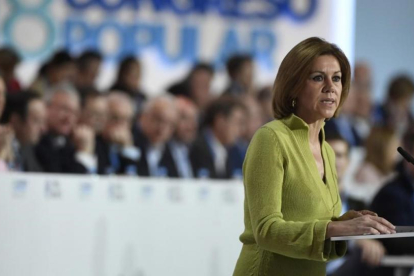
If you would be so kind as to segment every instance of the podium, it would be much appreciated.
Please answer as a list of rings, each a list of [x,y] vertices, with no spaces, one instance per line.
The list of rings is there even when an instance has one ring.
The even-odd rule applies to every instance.
[[[391,234],[368,235],[361,235],[343,236],[333,237],[332,236],[331,241],[347,241],[352,240],[371,239],[378,239],[393,238],[397,238],[414,237],[414,232],[402,232],[398,233]]]
[[[414,256],[384,256],[381,262],[381,266],[391,267],[395,268],[394,272],[394,276],[408,276],[413,275],[409,273],[413,270],[414,264]],[[399,232],[392,234],[368,235],[341,236],[337,237],[332,237],[331,240],[334,241],[346,241],[366,239],[376,239],[397,238],[414,237],[414,232]],[[412,227],[406,228],[408,227],[400,227],[400,231],[404,231],[405,228],[408,231],[413,231],[414,229]],[[398,231],[398,225],[396,230]]]

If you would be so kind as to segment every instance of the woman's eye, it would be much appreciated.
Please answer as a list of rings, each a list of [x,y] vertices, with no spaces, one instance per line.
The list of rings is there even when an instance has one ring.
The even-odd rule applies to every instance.
[[[322,81],[323,79],[323,77],[319,75],[320,76],[317,76],[313,77],[313,80],[316,81]]]
[[[339,76],[334,76],[333,79],[334,82],[339,82],[341,79],[341,77]]]

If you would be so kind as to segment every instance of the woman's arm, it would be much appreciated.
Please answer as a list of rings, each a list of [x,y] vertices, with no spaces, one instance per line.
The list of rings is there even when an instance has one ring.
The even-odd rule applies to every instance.
[[[304,217],[303,221],[286,221],[283,216],[282,209],[282,199],[283,187],[286,177],[284,169],[283,153],[280,145],[273,130],[263,126],[255,135],[250,144],[244,165],[244,183],[246,191],[246,199],[253,233],[256,243],[263,249],[293,258],[318,260],[319,261],[326,261],[331,254],[334,245],[329,242],[325,243],[326,237],[325,237],[327,226],[331,221],[330,219],[322,220],[310,220],[306,218],[307,214],[299,214]],[[308,195],[304,192],[291,200],[309,200]],[[289,208],[289,202],[283,202],[285,208]]]

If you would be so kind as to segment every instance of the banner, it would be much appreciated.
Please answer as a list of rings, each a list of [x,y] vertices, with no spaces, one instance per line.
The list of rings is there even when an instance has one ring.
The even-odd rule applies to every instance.
[[[235,181],[184,181],[161,178],[157,179],[117,177],[79,176],[44,174],[1,174],[0,197],[0,275],[24,276],[29,275],[37,276],[76,275],[111,276],[115,275],[132,276],[157,276],[161,275],[182,276],[227,276],[232,274],[241,248],[241,243],[238,238],[244,229],[243,220],[243,203],[244,195],[242,183]]]
[[[159,93],[178,78],[183,77],[192,64],[198,61],[211,61],[219,73],[215,86],[218,91],[225,86],[224,63],[229,56],[235,53],[250,53],[255,59],[258,71],[257,78],[259,83],[272,83],[281,60],[294,45],[309,36],[318,36],[339,44],[352,60],[353,53],[354,1],[321,0],[119,0],[7,0],[0,10],[0,20],[2,37],[1,44],[10,45],[18,49],[29,63],[19,69],[19,73],[26,83],[31,81],[40,63],[58,48],[67,48],[72,54],[77,54],[86,49],[97,49],[105,54],[107,62],[98,83],[103,89],[112,83],[115,69],[114,65],[123,57],[130,54],[140,57],[143,61],[144,87],[152,93]]]

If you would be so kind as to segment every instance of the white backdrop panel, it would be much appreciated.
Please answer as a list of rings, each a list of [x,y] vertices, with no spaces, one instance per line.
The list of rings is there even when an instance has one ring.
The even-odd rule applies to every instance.
[[[159,179],[29,174],[1,174],[0,189],[0,275],[90,275],[97,276],[110,275],[141,276],[164,275],[179,275],[220,276],[231,275],[241,247],[238,237],[243,230],[243,185],[239,182],[187,181]]]

